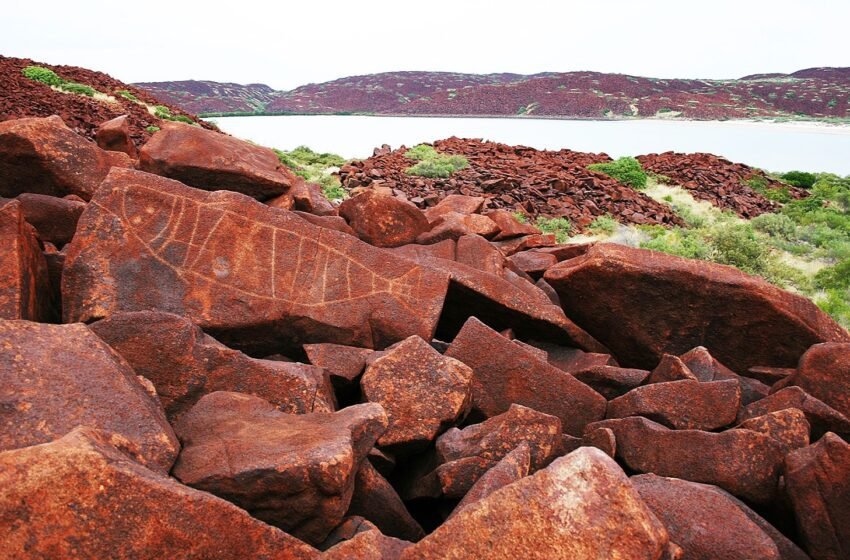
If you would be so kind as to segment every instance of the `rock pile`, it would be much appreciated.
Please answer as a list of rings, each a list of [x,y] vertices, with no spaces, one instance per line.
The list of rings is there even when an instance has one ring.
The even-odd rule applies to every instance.
[[[546,558],[596,559],[756,558],[834,560],[850,555],[850,335],[808,301],[726,267],[612,245],[561,245],[503,210],[487,209],[492,197],[454,194],[423,210],[377,187],[352,198],[340,212],[271,161],[262,149],[195,127],[177,125],[154,136],[135,159],[122,151],[119,164],[102,167],[105,152],[51,119],[6,123],[0,131],[4,194],[17,199],[0,201],[0,491],[0,558],[210,558],[329,559]],[[39,150],[60,143],[66,154],[61,165]]]
[[[752,188],[748,181],[756,180],[765,191],[781,190],[794,199],[804,198],[808,194],[805,190],[794,187],[772,178],[760,170],[707,153],[697,153],[687,154],[666,152],[659,154],[649,154],[636,157],[645,170],[665,177],[674,183],[688,190],[697,199],[707,201],[722,209],[729,210],[744,218],[752,218],[764,213],[772,212],[778,209],[778,205],[760,192]]]

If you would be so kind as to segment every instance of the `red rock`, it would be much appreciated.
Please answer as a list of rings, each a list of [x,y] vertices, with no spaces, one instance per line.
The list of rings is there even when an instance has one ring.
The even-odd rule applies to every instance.
[[[596,243],[594,241],[590,243],[573,243],[561,244],[551,247],[546,247],[535,249],[539,252],[541,252],[555,255],[559,262],[571,259],[584,254]]]
[[[424,214],[412,204],[391,196],[384,196],[370,189],[362,193],[345,200],[339,207],[339,214],[343,216],[362,241],[378,247],[396,247],[414,242],[418,236],[429,229],[428,221]]]
[[[51,299],[51,290],[47,264],[34,229],[25,221],[21,203],[16,200],[5,204],[0,203],[0,319],[23,319],[37,321],[50,321],[54,316]]]
[[[716,485],[739,497],[756,504],[770,504],[775,497],[785,448],[781,443],[762,433],[748,430],[729,430],[719,433],[706,432],[697,430],[671,430],[646,418],[631,417],[603,421],[588,425],[587,432],[600,428],[610,428],[615,434],[617,445],[617,459],[636,472],[649,473]]]
[[[293,211],[294,214],[311,223],[317,226],[338,231],[356,237],[356,233],[351,228],[343,218],[339,216],[329,215],[318,216],[313,214],[299,211]]]
[[[666,527],[672,540],[684,550],[684,558],[699,560],[731,559],[788,560],[808,560],[806,554],[766,521],[744,504],[726,492],[714,486],[648,474],[631,477],[631,482],[645,503]]]
[[[850,419],[821,401],[809,395],[799,387],[792,386],[778,391],[765,398],[748,405],[741,411],[740,422],[767,414],[772,412],[795,408],[803,411],[811,427],[811,438],[814,442],[827,432],[831,431],[846,438],[850,438]]]
[[[429,445],[438,435],[464,418],[469,411],[471,404],[472,369],[458,360],[442,355],[419,337],[413,336],[389,349],[366,368],[360,383],[363,395],[366,401],[380,404],[386,412],[389,424],[386,430],[377,441],[378,446],[396,455],[406,455],[420,451]]]
[[[548,268],[558,263],[557,259],[554,255],[532,250],[515,253],[507,260],[524,272],[534,277],[542,276]]]
[[[49,242],[61,248],[73,238],[79,218],[86,206],[85,202],[31,193],[23,193],[16,198],[20,203],[25,218],[36,230],[40,239],[45,242]]]
[[[313,412],[330,412],[334,410],[334,396],[324,372],[319,368],[307,365],[254,359],[219,343],[185,318],[166,312],[141,312],[117,313],[88,327],[125,359],[138,375],[142,375],[153,383],[169,420],[174,423],[204,395],[217,391],[231,391],[249,394],[268,400],[283,412],[298,414]]]
[[[157,399],[150,396],[127,363],[83,325],[51,325],[18,321],[0,321],[0,402],[4,403],[3,421],[0,425],[0,450],[13,449],[48,442],[64,435],[80,425],[114,432],[113,441],[131,442],[138,446],[142,463],[154,470],[168,472],[177,456],[179,445]]]
[[[292,211],[295,206],[295,200],[291,187],[288,191],[280,195],[265,201],[268,206],[281,210]]]
[[[776,368],[757,366],[755,366],[748,369],[747,377],[753,378],[767,385],[772,385],[785,379],[796,372],[796,368]]]
[[[611,355],[603,352],[586,352],[576,348],[557,345],[538,341],[534,341],[535,345],[547,351],[549,363],[565,372],[573,374],[593,367],[602,366],[612,366],[617,367],[618,365]]]
[[[237,393],[217,392],[205,396],[176,424],[175,429],[184,446],[173,471],[174,476],[185,484],[220,496],[245,509],[254,516],[281,528],[310,543],[321,543],[346,514],[353,492],[355,475],[369,450],[386,427],[386,416],[378,405],[370,404],[353,406],[335,413],[285,414],[263,399]]]
[[[299,349],[303,343],[326,342],[368,347],[382,347],[415,334],[431,340],[445,298],[448,274],[427,269],[369,246],[348,235],[315,226],[288,212],[277,211],[236,193],[221,191],[209,193],[192,189],[171,180],[136,171],[117,170],[109,176],[80,221],[77,234],[69,247],[63,278],[63,302],[65,320],[90,322],[120,311],[160,310],[183,315],[225,344],[256,356]],[[174,208],[170,219],[156,212],[163,208]]]
[[[792,385],[800,387],[807,393],[825,403],[846,417],[850,417],[850,343],[826,343],[814,345],[803,354],[798,365],[797,372],[788,378],[786,385]]]
[[[748,419],[738,425],[735,429],[745,429],[763,433],[784,444],[787,452],[799,448],[806,447],[810,442],[810,426],[802,410],[791,408],[778,411],[770,412],[764,415]]]
[[[416,238],[417,243],[426,245],[436,243],[448,239],[456,240],[467,235],[479,235],[486,238],[491,238],[499,231],[498,226],[487,217],[477,214],[463,214],[455,212],[449,212],[442,215],[432,222],[430,229]]]
[[[505,210],[494,210],[484,214],[489,218],[495,222],[499,229],[498,235],[496,235],[495,240],[500,241],[528,235],[536,235],[541,233],[539,229],[529,224],[525,224],[518,221],[512,213]]]
[[[322,560],[397,560],[405,549],[413,545],[412,543],[391,537],[385,536],[378,530],[373,529],[359,532],[351,538],[340,543],[329,549],[321,556]]]
[[[758,278],[749,276],[731,267],[690,260],[650,251],[603,243],[594,246],[583,255],[557,265],[546,272],[545,279],[558,291],[564,311],[574,321],[610,348],[622,365],[647,369],[655,365],[664,353],[677,355],[697,346],[704,346],[720,361],[735,371],[745,371],[753,365],[787,367],[794,364],[810,345],[826,341],[850,341],[850,335],[806,298],[779,289]]]
[[[356,476],[354,489],[347,515],[361,516],[375,524],[383,534],[400,539],[413,542],[420,540],[425,534],[421,526],[412,517],[396,492],[390,484],[371,464],[369,460],[365,460],[361,464]]]
[[[340,543],[351,539],[362,532],[375,531],[379,531],[375,525],[361,516],[347,516],[344,520],[331,531],[326,539],[317,547],[321,550],[327,550]]]
[[[429,222],[433,223],[438,218],[452,212],[463,214],[475,214],[480,212],[486,200],[484,197],[477,197],[453,194],[445,197],[435,206],[425,210],[425,214]]]
[[[451,513],[449,518],[455,515],[468,506],[481,500],[498,490],[529,475],[531,467],[531,451],[527,442],[523,442],[503,458],[478,479]]]
[[[679,357],[668,354],[664,354],[658,364],[651,372],[646,382],[650,384],[686,380],[696,381],[700,380]],[[713,377],[703,380],[708,381],[713,380]]]
[[[595,366],[578,371],[573,374],[575,378],[589,386],[607,399],[614,399],[641,385],[648,378],[649,372],[645,370],[625,368],[604,365],[602,366]]]
[[[542,278],[540,278],[535,282],[535,286],[545,293],[552,303],[560,308],[560,301],[559,297],[553,288]]]
[[[616,437],[613,431],[608,428],[597,428],[586,432],[582,440],[584,446],[594,447],[602,451],[612,459],[616,457]]]
[[[141,149],[139,155],[139,168],[143,171],[171,178],[193,187],[210,191],[223,190],[239,192],[258,199],[267,199],[287,192],[297,180],[296,176],[283,165],[271,149],[199,127],[177,122],[163,122],[160,129]]]
[[[323,216],[337,216],[337,209],[325,196],[320,185],[313,183],[308,183],[299,176],[295,176],[294,181],[290,189],[293,200],[294,210],[301,211],[312,215]]]
[[[600,558],[641,559],[652,560],[662,558],[669,545],[667,531],[646,506],[616,463],[599,451],[591,448],[582,448],[556,461],[546,469],[503,488],[462,510],[421,541],[401,554],[403,559],[462,558],[490,559],[522,557],[527,558],[591,559]]]
[[[435,258],[451,260],[455,260],[456,248],[456,241],[448,239],[429,245],[410,244],[390,249],[392,252],[413,260],[418,260],[422,258]]]
[[[118,442],[107,434],[80,426],[60,439],[40,445],[0,453],[0,520],[0,556],[6,558],[74,558],[84,560],[156,560],[164,558],[184,558],[234,560],[249,558],[276,560],[305,560],[318,558],[318,552],[283,532],[252,518],[244,511],[212,495],[183,486],[171,478],[147,469],[131,458],[127,440]]]
[[[535,234],[502,241],[495,241],[494,243],[507,258],[515,253],[526,250],[553,247],[557,245],[556,239],[554,234]]]
[[[60,197],[69,194],[74,194],[85,200],[90,199],[112,166],[131,167],[131,162],[126,155],[100,149],[93,143],[78,135],[66,126],[59,116],[44,118],[26,118],[0,122],[0,196],[15,196],[24,192],[36,193]]]
[[[621,418],[631,416],[644,416],[673,429],[690,429],[710,431],[730,425],[735,421],[740,406],[741,392],[737,380],[729,380],[702,383],[692,380],[685,380],[651,384],[636,388],[608,403],[607,418]]]
[[[98,146],[104,150],[122,152],[133,158],[137,158],[137,152],[136,147],[130,136],[129,115],[121,115],[99,125],[96,131],[96,141]]]
[[[346,388],[356,383],[357,378],[362,374],[365,368],[367,358],[374,352],[370,349],[325,343],[318,344],[307,344],[303,347],[310,363],[326,370],[334,387],[339,388]]]
[[[539,361],[533,354],[509,341],[473,317],[464,326],[447,351],[446,356],[455,358],[472,368],[474,373],[472,382],[473,412],[484,417],[492,417],[507,411],[514,402],[560,418],[565,432],[574,435],[580,435],[586,424],[604,418],[606,402],[603,397],[573,377],[544,362]]]
[[[798,527],[805,547],[814,560],[845,560],[850,554],[850,445],[835,435],[827,433],[817,444],[791,452],[786,456],[784,473],[787,491],[794,510]]]
[[[770,388],[760,381],[744,376],[740,376],[715,359],[705,347],[700,346],[693,349],[679,357],[690,371],[701,381],[716,381],[726,379],[734,379],[738,381],[741,387],[742,404],[746,405],[761,399],[768,395]]]
[[[497,275],[501,275],[504,267],[505,259],[501,252],[481,236],[477,235],[466,235],[461,237],[457,241],[457,256],[456,260],[461,263],[487,273]]]

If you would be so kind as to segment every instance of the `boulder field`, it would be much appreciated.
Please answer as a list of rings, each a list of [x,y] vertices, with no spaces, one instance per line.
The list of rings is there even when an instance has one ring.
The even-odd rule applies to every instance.
[[[809,301],[731,268],[610,244],[562,245],[509,213],[519,192],[505,187],[501,205],[473,188],[527,156],[555,163],[555,156],[491,150],[479,165],[493,165],[493,176],[469,175],[453,194],[429,201],[425,210],[376,181],[363,182],[339,208],[280,165],[268,150],[197,126],[170,123],[136,151],[125,121],[112,119],[92,143],[53,116],[0,123],[0,188],[0,252],[0,558],[384,559],[715,559],[840,560],[850,555],[850,335]],[[561,189],[554,171],[548,188],[526,202],[586,208],[593,196],[633,213],[634,221],[674,222],[636,193],[614,199],[598,189],[593,175],[579,194]],[[528,175],[545,181],[547,168],[540,162]]]

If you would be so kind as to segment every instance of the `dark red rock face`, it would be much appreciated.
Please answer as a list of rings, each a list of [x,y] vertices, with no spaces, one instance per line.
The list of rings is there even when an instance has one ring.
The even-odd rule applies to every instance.
[[[6,202],[0,201],[0,319],[20,319],[38,321],[49,321],[54,318],[51,298],[50,283],[47,263],[35,231],[25,220],[22,205],[19,201]]]
[[[130,120],[127,115],[123,115],[102,123],[97,129],[96,134],[96,142],[103,150],[122,152],[133,158],[137,158],[137,150],[130,136]]]
[[[69,248],[63,280],[63,307],[66,321],[92,321],[120,311],[162,310],[185,316],[221,340],[258,356],[281,351],[281,345],[298,348],[304,343],[327,342],[379,348],[416,334],[430,341],[441,310],[449,276],[393,256],[342,233],[312,225],[290,213],[277,211],[237,193],[198,191],[171,180],[135,171],[117,170],[110,175],[81,219],[77,233]]]
[[[28,193],[23,193],[17,197],[27,222],[35,228],[41,241],[51,243],[59,248],[70,242],[74,235],[79,218],[85,208],[86,204],[75,197],[60,198],[44,195]]]
[[[786,385],[797,385],[809,394],[825,403],[846,417],[850,417],[850,343],[826,343],[813,346],[803,355],[798,365],[797,372],[789,377],[786,381]]]
[[[370,190],[346,200],[339,207],[340,214],[363,241],[378,247],[396,247],[411,243],[421,234],[429,230],[428,220],[422,212],[412,204],[391,196],[386,196]]]

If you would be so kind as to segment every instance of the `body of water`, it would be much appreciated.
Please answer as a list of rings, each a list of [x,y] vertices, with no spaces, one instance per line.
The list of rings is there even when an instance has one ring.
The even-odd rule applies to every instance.
[[[411,146],[453,136],[491,140],[513,145],[525,145],[540,149],[569,149],[588,152],[604,152],[614,157],[669,151],[688,152],[708,152],[771,171],[803,170],[850,174],[850,127],[803,123],[711,122],[645,120],[623,121],[588,121],[541,119],[375,117],[360,116],[258,116],[254,117],[230,117],[210,119],[226,132],[263,145],[286,150],[303,144],[318,152],[332,152],[348,158],[364,158],[370,156],[374,147],[387,143],[395,149],[401,145]]]

